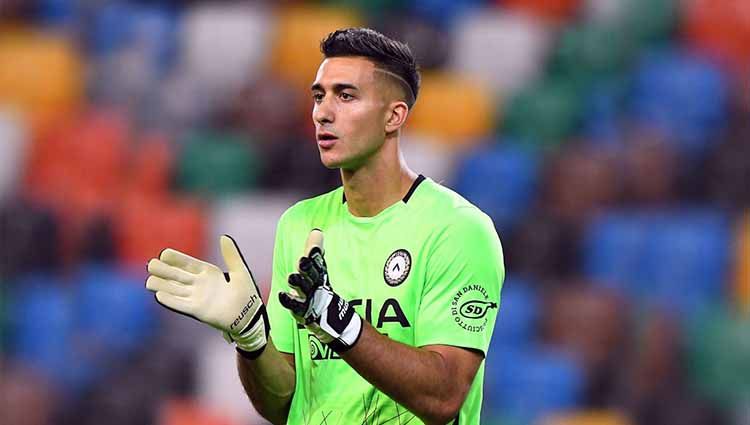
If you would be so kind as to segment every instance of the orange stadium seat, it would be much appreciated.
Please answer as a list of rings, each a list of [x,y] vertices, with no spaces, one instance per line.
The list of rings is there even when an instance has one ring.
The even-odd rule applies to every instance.
[[[439,74],[424,74],[417,102],[413,114],[407,122],[407,128],[410,132],[420,135],[428,136],[442,144],[464,147],[475,145],[483,138],[489,135],[493,125],[495,111],[492,96],[487,88],[474,81],[446,73]]]
[[[78,120],[63,126],[55,126],[53,131],[32,144],[25,168],[24,195],[33,202],[53,209],[61,220],[61,241],[66,262],[74,259],[85,228],[93,221],[108,214],[119,200],[126,162],[129,136],[127,124],[121,115],[100,112],[83,116]]]
[[[750,212],[747,212],[744,217],[739,226],[737,249],[735,281],[735,296],[736,302],[740,310],[746,315],[750,316]]]
[[[0,29],[0,96],[1,102],[19,109],[25,115],[33,134],[40,134],[75,114],[82,101],[84,80],[82,63],[78,53],[70,41],[60,37],[24,30]]]
[[[624,416],[615,412],[605,411],[581,411],[563,414],[554,415],[541,421],[538,425],[631,425],[631,422]]]
[[[219,413],[200,405],[197,401],[189,400],[168,400],[162,405],[157,423],[159,425],[237,425],[232,420]]]
[[[353,12],[340,9],[302,6],[295,5],[280,10],[276,32],[276,39],[271,54],[271,70],[276,75],[301,89],[307,88],[312,82],[322,58],[319,48],[319,42],[329,33],[337,29],[361,25],[360,18]]]
[[[727,65],[746,76],[746,72],[750,71],[750,3],[746,0],[727,0],[723,1],[701,0],[692,0],[685,3],[683,18],[683,31],[690,45],[723,61]]]
[[[30,157],[27,163],[26,192],[30,198],[40,203],[55,208],[67,217],[80,217],[106,212],[118,195],[126,166],[129,137],[128,124],[122,116],[114,113],[96,112],[85,116],[69,125],[58,127],[55,132],[36,141],[32,146]]]
[[[153,134],[145,137],[133,152],[128,173],[125,190],[129,192],[136,191],[147,197],[160,199],[165,197],[168,193],[175,157],[173,147],[164,135]]]
[[[576,13],[582,3],[581,0],[499,0],[496,2],[511,9],[523,11],[548,21],[555,22],[562,22],[569,18]]]
[[[113,228],[117,256],[123,263],[134,266],[144,266],[149,259],[157,256],[163,248],[170,247],[200,258],[204,253],[204,242],[206,238],[206,218],[203,206],[196,201],[176,199],[155,200],[132,192],[124,199],[114,215]]]

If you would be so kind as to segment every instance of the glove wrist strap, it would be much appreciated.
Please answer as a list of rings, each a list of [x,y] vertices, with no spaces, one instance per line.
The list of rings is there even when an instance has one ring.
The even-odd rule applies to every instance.
[[[330,343],[326,344],[337,353],[342,353],[347,351],[354,347],[359,340],[361,335],[363,326],[361,317],[355,313],[352,317],[352,319],[338,338],[334,338]]]

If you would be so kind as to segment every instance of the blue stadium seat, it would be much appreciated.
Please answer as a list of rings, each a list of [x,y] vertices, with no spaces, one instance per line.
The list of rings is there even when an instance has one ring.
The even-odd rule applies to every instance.
[[[71,378],[70,369],[76,361],[70,357],[70,345],[74,323],[73,311],[70,297],[61,281],[57,276],[45,273],[31,273],[15,280],[12,284],[12,297],[14,303],[8,306],[9,344],[8,351],[11,357],[21,361],[56,381],[66,382]]]
[[[581,129],[585,139],[600,147],[618,149],[622,147],[621,121],[627,92],[627,85],[625,79],[619,78],[614,78],[597,82],[588,90],[584,100],[584,116]]]
[[[491,216],[498,228],[502,230],[512,226],[520,219],[532,202],[536,191],[539,163],[538,159],[532,152],[516,147],[500,145],[490,145],[479,149],[473,152],[459,165],[453,186],[458,192]]]
[[[169,65],[176,50],[176,32],[177,24],[176,15],[168,8],[155,5],[142,5],[120,2],[113,2],[100,7],[94,15],[92,27],[89,40],[93,53],[98,56],[106,56],[120,50],[137,44],[141,48],[145,48],[149,59],[156,69],[162,69]]]
[[[134,273],[129,273],[115,267],[97,264],[90,264],[81,268],[76,279],[79,283],[75,291],[76,333],[84,335],[94,344],[103,343],[111,350],[127,353],[137,348],[156,329],[157,319],[153,297],[143,289],[144,276]]]
[[[82,4],[80,0],[36,0],[35,11],[35,15],[38,20],[45,25],[58,26],[63,26],[78,23],[77,21],[80,17]]]
[[[631,97],[631,109],[636,120],[644,125],[662,131],[686,153],[700,154],[716,139],[713,135],[724,127],[728,106],[728,82],[726,77],[717,66],[705,59],[690,55],[683,51],[659,51],[646,55],[636,72]]]
[[[483,407],[483,416],[490,418],[501,418],[503,422],[518,424],[532,424],[541,417],[553,412],[568,410],[575,407],[581,399],[585,380],[581,366],[565,353],[542,347],[524,349],[504,350],[488,354],[485,372],[485,389]]]
[[[687,210],[676,212],[665,211],[648,213],[626,212],[608,214],[590,225],[584,243],[584,269],[586,274],[595,281],[631,296],[643,303],[668,308],[678,313],[693,313],[720,300],[723,293],[728,265],[730,234],[727,218],[720,212],[701,209]]]
[[[457,18],[471,11],[483,6],[484,1],[480,0],[414,0],[410,2],[410,9],[417,15],[444,27],[449,28]]]
[[[490,351],[501,350],[513,347],[518,347],[527,345],[531,342],[535,332],[536,321],[539,315],[540,303],[538,296],[530,284],[522,279],[509,277],[505,280],[502,291],[500,308],[493,334]]]

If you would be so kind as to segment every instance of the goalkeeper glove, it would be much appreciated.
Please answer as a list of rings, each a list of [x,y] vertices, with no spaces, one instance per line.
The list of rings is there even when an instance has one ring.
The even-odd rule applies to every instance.
[[[252,358],[259,356],[267,345],[270,327],[266,309],[252,275],[235,241],[226,234],[220,237],[221,254],[229,271],[225,272],[215,265],[199,260],[181,252],[169,248],[162,251],[158,259],[150,260],[147,268],[150,275],[146,281],[146,289],[155,292],[156,300],[165,307],[203,322],[223,332],[224,338],[230,343],[234,342],[242,354]]]
[[[305,248],[305,255],[299,260],[298,273],[290,274],[288,281],[293,293],[280,292],[279,297],[280,303],[286,308],[290,310],[297,321],[302,324],[322,342],[327,344],[338,353],[343,352],[353,347],[359,338],[362,330],[362,320],[349,303],[337,295],[333,290],[329,282],[327,268],[324,258],[323,241],[323,233],[315,228],[308,237]]]

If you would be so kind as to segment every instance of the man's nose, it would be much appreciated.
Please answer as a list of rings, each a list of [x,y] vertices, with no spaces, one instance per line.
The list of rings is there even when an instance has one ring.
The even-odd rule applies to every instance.
[[[328,123],[332,123],[334,120],[334,114],[333,110],[330,105],[328,100],[324,98],[321,102],[315,105],[313,111],[313,117],[314,121],[320,124]]]

